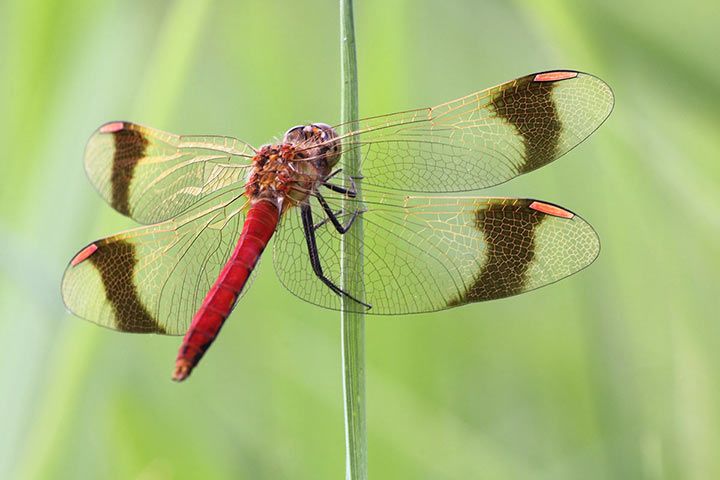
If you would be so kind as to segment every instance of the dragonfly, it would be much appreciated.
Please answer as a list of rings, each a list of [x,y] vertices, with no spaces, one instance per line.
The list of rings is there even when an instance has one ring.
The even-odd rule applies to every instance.
[[[469,192],[497,185],[551,163],[590,136],[610,114],[615,100],[609,85],[593,75],[569,69],[530,74],[440,105],[362,119],[352,128],[316,123],[292,127],[279,142],[256,148],[236,138],[210,135],[177,135],[120,120],[103,125],[90,137],[84,156],[85,171],[96,190],[114,209],[144,226],[91,242],[71,259],[62,279],[62,297],[69,312],[105,327],[123,332],[184,335],[171,378],[179,382],[187,378],[213,342],[241,296],[247,291],[258,261],[272,236],[274,267],[282,285],[298,298],[325,308],[381,315],[397,315],[438,311],[462,305],[512,296],[551,284],[589,266],[599,254],[600,240],[591,225],[568,209],[546,201],[523,198],[480,197]],[[360,218],[362,222],[364,297],[353,297],[342,284],[340,242]],[[345,153],[352,151],[359,155],[363,178],[345,175],[339,166]]]

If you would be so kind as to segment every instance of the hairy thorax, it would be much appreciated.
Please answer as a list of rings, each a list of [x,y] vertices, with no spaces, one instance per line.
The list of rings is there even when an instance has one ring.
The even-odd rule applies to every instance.
[[[318,123],[309,125],[294,127],[287,131],[280,145],[266,145],[260,148],[252,160],[253,166],[245,186],[246,193],[252,204],[260,199],[269,199],[279,204],[283,210],[303,202],[329,174],[334,165],[338,162],[341,153],[340,144],[335,131],[328,125]]]

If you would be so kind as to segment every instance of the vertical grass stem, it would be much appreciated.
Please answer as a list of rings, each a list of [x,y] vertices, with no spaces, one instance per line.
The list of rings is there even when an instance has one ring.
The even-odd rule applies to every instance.
[[[367,441],[365,395],[365,318],[363,308],[350,299],[343,298],[343,311],[341,315],[342,361],[345,428],[346,458],[346,480],[367,480]],[[346,132],[356,130],[358,117],[358,88],[353,6],[353,0],[340,0],[340,13],[342,122]],[[363,246],[363,227],[362,216],[358,216],[351,229],[343,237],[341,247],[342,275],[342,288],[356,298],[364,301]],[[343,168],[346,175],[355,179],[357,194],[356,203],[362,201],[360,157],[356,147],[343,152]],[[346,204],[346,210],[354,209],[358,203]]]

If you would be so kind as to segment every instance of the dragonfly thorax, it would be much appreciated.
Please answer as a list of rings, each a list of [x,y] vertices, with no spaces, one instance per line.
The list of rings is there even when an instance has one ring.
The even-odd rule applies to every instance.
[[[266,198],[277,200],[289,200],[289,202],[282,202],[286,207],[303,201],[330,172],[331,168],[338,162],[340,155],[340,147],[336,132],[326,124],[318,123],[290,128],[286,133],[281,145],[265,145],[259,149],[253,159],[253,167],[245,187],[246,193],[251,200]]]

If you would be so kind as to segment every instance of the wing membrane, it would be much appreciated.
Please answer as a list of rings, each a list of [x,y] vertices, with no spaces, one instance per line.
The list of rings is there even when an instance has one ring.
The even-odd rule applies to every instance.
[[[343,151],[358,147],[362,158],[362,171],[366,184],[414,192],[459,192],[490,187],[546,165],[569,151],[595,131],[610,114],[614,101],[612,91],[603,81],[589,74],[571,71],[556,71],[529,75],[438,106],[360,120],[358,129],[341,137]]]
[[[212,136],[179,136],[127,122],[111,122],[100,127],[90,138],[85,153],[85,168],[91,182],[104,199],[118,211],[144,224],[157,223],[174,217],[185,211],[205,196],[245,181],[250,159],[254,153],[252,147],[233,138]]]
[[[62,293],[66,308],[76,315],[106,327],[123,331],[141,333],[184,334],[193,316],[230,255],[241,232],[244,215],[245,198],[234,192],[225,192],[211,197],[192,210],[172,220],[132,230],[96,241],[77,254],[66,270],[62,282]]]
[[[255,149],[233,138],[179,136],[126,122],[104,124],[90,139],[85,155],[86,172],[96,189],[117,210],[149,226],[96,241],[74,257],[63,278],[63,298],[73,313],[107,327],[134,332],[182,334],[231,251],[241,230],[245,202],[238,188],[244,183]],[[434,311],[468,303],[512,296],[555,282],[591,264],[599,250],[599,241],[591,226],[567,210],[536,200],[465,197],[402,196],[379,192],[369,194],[364,214],[366,298],[373,314],[402,314]],[[532,74],[442,105],[361,120],[357,130],[339,137],[344,152],[357,147],[362,155],[364,183],[389,189],[419,192],[456,192],[493,186],[552,162],[588,137],[608,117],[614,102],[610,88],[596,77],[570,70]],[[275,244],[275,265],[281,281],[290,291],[311,303],[340,310],[340,299],[316,277],[309,263],[300,215],[291,210],[285,216]],[[327,278],[340,285],[340,235],[319,214],[316,233],[320,260]],[[352,214],[342,211],[338,197],[327,199],[343,220]],[[313,198],[315,214],[322,211]]]
[[[367,200],[368,210],[362,214],[364,231],[364,262],[366,301],[373,306],[367,314],[406,314],[435,311],[469,303],[516,295],[557,281],[584,268],[595,259],[599,251],[599,241],[592,227],[579,217],[557,206],[529,199],[464,197],[400,196],[385,194]],[[286,216],[275,243],[274,258],[277,273],[285,287],[304,300],[331,309],[341,309],[340,298],[315,277],[309,262],[300,219],[291,211]],[[318,217],[317,241],[320,258],[325,274],[340,286],[340,236],[329,222],[323,223]],[[340,202],[332,201],[334,207],[340,211]],[[346,220],[350,212],[340,215]]]

